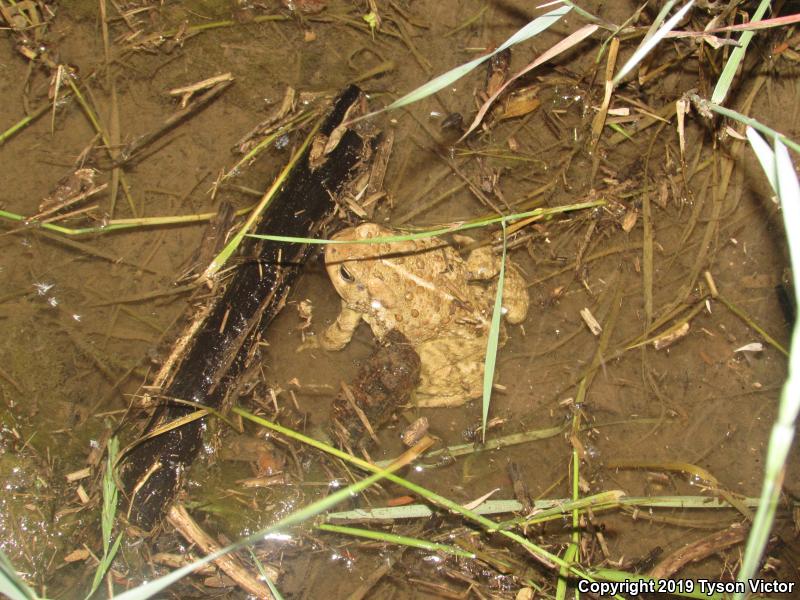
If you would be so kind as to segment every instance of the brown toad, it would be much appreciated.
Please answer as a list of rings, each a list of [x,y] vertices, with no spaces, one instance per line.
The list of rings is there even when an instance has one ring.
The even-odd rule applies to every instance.
[[[326,270],[342,300],[341,312],[336,321],[321,335],[321,345],[328,350],[339,350],[349,342],[362,318],[368,324],[377,338],[382,339],[393,329],[400,331],[419,353],[421,361],[421,381],[416,393],[417,404],[421,406],[457,406],[482,395],[483,367],[496,288],[494,280],[499,271],[500,261],[489,248],[480,248],[470,253],[466,260],[452,247],[440,239],[430,238],[411,241],[327,245],[325,255]],[[527,313],[529,300],[525,283],[516,268],[508,260],[505,275],[503,312],[509,323],[522,323]],[[381,225],[367,223],[338,232],[333,238],[339,242],[393,236],[397,233]],[[500,344],[505,342],[505,332],[501,331]]]

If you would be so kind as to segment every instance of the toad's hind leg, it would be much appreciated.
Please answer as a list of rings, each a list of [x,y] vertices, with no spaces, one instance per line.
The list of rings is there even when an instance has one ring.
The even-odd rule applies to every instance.
[[[529,306],[529,297],[525,281],[520,273],[507,257],[506,262],[503,296],[503,305],[505,317],[509,323],[518,324],[524,322]],[[501,259],[495,255],[489,246],[483,246],[472,251],[467,258],[466,262],[469,278],[473,280],[487,280],[492,279],[500,273]]]
[[[467,269],[471,280],[488,280],[493,278],[499,273],[500,261],[494,254],[490,246],[482,246],[469,253],[466,260]]]
[[[362,314],[348,307],[343,302],[341,311],[335,322],[324,331],[320,337],[320,345],[327,350],[339,350],[349,343],[362,318]]]
[[[460,406],[470,400],[481,397],[483,374],[482,354],[485,344],[483,339],[451,338],[426,341],[416,347],[421,363],[420,382],[415,395],[417,405],[424,407],[447,407]]]

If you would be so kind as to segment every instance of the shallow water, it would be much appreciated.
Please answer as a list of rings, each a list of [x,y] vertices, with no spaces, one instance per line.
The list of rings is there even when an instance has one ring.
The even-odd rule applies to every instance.
[[[524,230],[509,252],[530,283],[531,309],[525,324],[509,328],[510,339],[500,352],[490,415],[504,419],[495,436],[555,426],[573,416],[575,397],[590,428],[577,435],[584,494],[617,488],[631,495],[703,494],[703,484],[663,464],[688,463],[706,470],[728,491],[755,497],[760,489],[765,448],[786,368],[784,355],[768,344],[757,354],[734,350],[763,338],[717,300],[700,307],[687,336],[663,351],[649,345],[623,351],[666,312],[695,305],[708,288],[702,273],[709,271],[721,295],[781,343],[788,343],[787,317],[776,292],[787,266],[781,219],[748,149],[735,157],[729,191],[718,195],[725,157],[742,149],[727,137],[713,154],[711,134],[693,118],[688,125],[685,180],[674,122],[614,144],[609,129],[600,144],[600,168],[593,182],[586,138],[603,85],[590,74],[598,44],[593,41],[567,54],[556,69],[539,70],[542,107],[531,115],[499,123],[467,144],[452,148],[439,124],[453,110],[470,116],[486,74],[482,68],[431,99],[378,118],[379,125],[397,136],[386,179],[388,198],[379,202],[375,218],[393,224],[428,225],[488,214],[447,160],[478,186],[498,177],[496,203],[517,211],[543,185],[554,182],[540,198],[546,207],[603,198],[607,208],[568,214]],[[189,296],[175,293],[174,281],[186,270],[203,235],[203,225],[151,228],[72,239],[3,221],[0,243],[0,411],[3,421],[0,468],[9,492],[0,501],[0,546],[36,588],[58,598],[94,568],[90,561],[63,562],[84,543],[97,552],[96,468],[87,479],[67,483],[65,476],[84,467],[92,449],[119,421],[176,334],[175,322],[189,307]],[[215,178],[239,159],[229,150],[283,98],[286,87],[331,95],[382,61],[394,60],[394,71],[362,82],[374,108],[498,43],[532,17],[524,3],[490,4],[474,24],[445,37],[486,5],[468,0],[455,4],[424,1],[379,5],[387,32],[404,31],[416,52],[399,37],[379,33],[373,40],[351,3],[332,1],[320,15],[299,17],[274,9],[285,21],[240,24],[201,32],[174,48],[125,51],[129,30],[118,18],[111,25],[113,63],[107,75],[95,2],[60,5],[46,36],[58,62],[76,66],[104,123],[112,123],[112,81],[119,112],[119,141],[124,144],[158,126],[176,107],[166,91],[230,70],[236,81],[218,100],[155,143],[141,160],[123,170],[138,216],[214,212],[223,198],[241,209],[255,200],[243,192],[223,188],[214,200],[208,192]],[[337,316],[339,302],[316,258],[271,327],[257,390],[238,401],[247,407],[273,408],[271,390],[285,420],[312,433],[325,428],[339,382],[350,380],[375,343],[366,325],[342,353],[305,348],[296,303],[308,298],[314,308],[310,333],[318,333]],[[286,460],[290,485],[253,490],[239,483],[254,473],[249,463],[226,460],[219,450],[232,436],[225,426],[213,423],[206,454],[192,472],[186,494],[203,526],[236,539],[325,494],[330,480],[344,472],[306,448]],[[0,209],[29,217],[90,145],[88,164],[99,169],[98,181],[110,181],[109,161],[80,107],[72,101],[55,114],[53,133],[49,113],[0,146]],[[514,498],[506,466],[516,462],[533,497],[568,497],[571,442],[565,435],[460,459],[451,466],[408,474],[415,481],[463,504],[499,487],[495,498]],[[279,587],[289,597],[346,597],[395,550],[304,530],[261,551],[287,572]],[[422,598],[444,593],[416,579],[463,592],[473,580],[481,591],[511,598],[520,584],[497,574],[409,550],[375,586],[368,597]],[[710,531],[603,513],[609,563],[638,560],[659,546],[667,554]],[[46,101],[49,79],[43,67],[28,68],[7,31],[0,40],[0,130]],[[796,80],[788,62],[779,57],[764,65],[766,81],[748,112],[792,138],[797,138]],[[381,434],[382,446],[370,452],[375,460],[398,454],[401,427],[421,414],[430,418],[432,433],[448,444],[463,444],[462,431],[481,422],[479,401],[458,409],[407,409]],[[230,17],[225,2],[153,5],[129,18],[148,31],[164,31]],[[620,94],[659,109],[699,82],[693,58],[637,90],[626,88]],[[302,136],[293,132],[288,147],[271,149],[235,178],[238,185],[264,191]],[[513,50],[512,73],[582,22],[571,16],[540,37]],[[648,194],[653,243],[652,309],[646,306],[643,281],[644,195]],[[730,576],[737,550],[681,572],[716,579]],[[553,552],[562,550],[569,533],[559,522],[536,538]],[[790,535],[776,555],[783,561],[782,577],[796,576],[796,549]],[[713,522],[711,532],[741,519],[733,511],[679,515]],[[119,561],[119,586],[152,577],[150,566],[127,572]],[[578,314],[588,307],[609,334],[593,337]],[[405,491],[388,486],[360,501],[380,506]],[[435,519],[413,535],[430,537],[455,525]],[[598,10],[604,18],[620,23],[629,13],[617,6]],[[99,219],[111,211],[106,191],[94,198]],[[120,192],[113,217],[131,217],[131,208]],[[174,552],[184,542],[165,536],[157,547]],[[756,78],[754,72],[731,105],[742,103]],[[796,493],[794,452],[786,488]],[[579,384],[594,360],[598,365],[582,393]],[[637,462],[643,469],[608,468],[623,461]],[[77,491],[80,484],[94,497],[84,506]],[[637,219],[628,233],[620,227],[626,214]],[[652,66],[673,58],[665,48]],[[142,547],[131,542],[125,562]],[[777,531],[789,532],[785,517]]]

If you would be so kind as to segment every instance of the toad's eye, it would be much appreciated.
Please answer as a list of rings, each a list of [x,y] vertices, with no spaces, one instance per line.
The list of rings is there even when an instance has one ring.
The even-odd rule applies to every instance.
[[[341,278],[345,281],[351,283],[355,281],[355,279],[350,272],[346,269],[344,265],[340,265],[339,272]]]

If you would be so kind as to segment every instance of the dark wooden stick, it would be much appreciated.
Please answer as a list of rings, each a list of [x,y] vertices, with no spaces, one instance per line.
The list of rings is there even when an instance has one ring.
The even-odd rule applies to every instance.
[[[288,244],[248,238],[242,245],[240,263],[214,301],[190,320],[154,382],[151,398],[187,400],[218,408],[239,376],[258,355],[258,341],[273,317],[281,310],[290,289],[312,249],[309,244]],[[284,185],[272,200],[255,229],[257,233],[310,238],[319,237],[335,211],[334,197],[356,176],[371,154],[375,142],[347,129],[335,149],[314,170],[309,166],[308,152],[298,162]],[[143,530],[149,530],[159,521],[182,482],[182,475],[201,448],[202,420],[195,420],[143,441],[125,455],[122,471],[123,488],[129,500],[129,520]],[[329,136],[343,121],[349,108],[361,100],[360,89],[352,86],[341,94],[317,135]],[[196,409],[165,400],[149,425],[148,432],[184,416]]]

